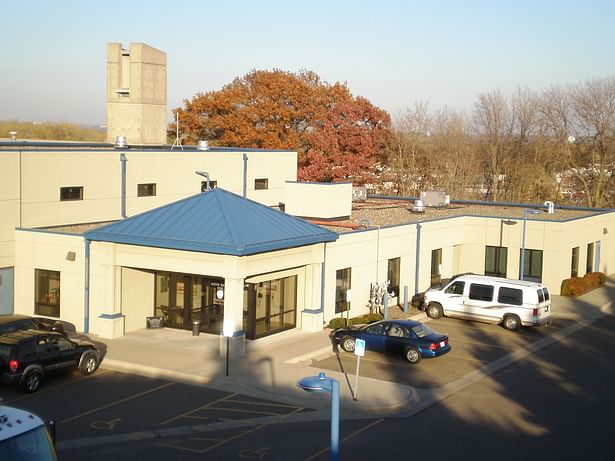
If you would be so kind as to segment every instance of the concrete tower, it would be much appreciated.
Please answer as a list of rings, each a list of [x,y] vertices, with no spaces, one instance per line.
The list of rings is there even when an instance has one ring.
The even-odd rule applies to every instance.
[[[143,43],[131,43],[128,50],[122,48],[121,43],[107,43],[107,142],[115,142],[117,136],[124,136],[129,145],[165,144],[167,127],[167,85],[166,54]]]

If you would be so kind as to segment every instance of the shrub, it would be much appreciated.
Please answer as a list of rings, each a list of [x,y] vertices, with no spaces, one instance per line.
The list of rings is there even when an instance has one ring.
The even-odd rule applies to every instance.
[[[588,279],[588,280],[593,288],[597,287],[602,286],[606,283],[606,276],[604,273],[600,272],[590,272],[586,274],[585,273],[584,278]]]
[[[342,328],[348,325],[366,324],[375,322],[383,319],[383,315],[372,313],[374,314],[367,314],[355,317],[348,319],[348,323],[346,317],[337,317],[330,320],[328,324],[328,328],[335,329]]]
[[[573,277],[562,281],[560,292],[561,296],[579,296],[585,294],[593,289],[603,285],[606,283],[606,277],[604,273],[598,272],[591,272],[582,277]]]

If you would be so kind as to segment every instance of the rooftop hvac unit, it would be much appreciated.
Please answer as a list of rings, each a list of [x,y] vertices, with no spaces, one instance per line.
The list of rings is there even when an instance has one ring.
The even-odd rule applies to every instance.
[[[209,145],[207,140],[200,140],[198,141],[197,150],[202,151],[208,151],[209,149]]]
[[[363,186],[353,186],[352,189],[352,201],[355,202],[365,202],[367,198],[367,188],[364,184]]]
[[[424,213],[425,211],[425,207],[423,201],[419,199],[416,199],[413,207],[411,211],[414,213]]]
[[[441,191],[424,191],[420,193],[420,199],[426,207],[442,207],[447,206],[450,202],[450,198]]]
[[[116,136],[114,147],[117,148],[125,148],[128,146],[127,143],[126,138],[123,136]]]

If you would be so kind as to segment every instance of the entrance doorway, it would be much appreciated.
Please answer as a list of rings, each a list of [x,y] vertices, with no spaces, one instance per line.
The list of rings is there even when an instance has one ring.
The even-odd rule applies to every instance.
[[[200,321],[200,332],[218,334],[222,331],[224,311],[224,279],[177,273],[159,272],[156,275],[155,300],[155,315],[163,318],[165,327],[192,330],[193,322]]]
[[[243,328],[248,339],[255,339],[260,338],[296,327],[297,295],[297,275],[283,278],[256,283],[246,283],[244,287]]]

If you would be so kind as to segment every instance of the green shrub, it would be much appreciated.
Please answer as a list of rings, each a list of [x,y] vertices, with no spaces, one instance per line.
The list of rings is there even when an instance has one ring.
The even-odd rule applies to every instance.
[[[348,324],[346,317],[337,317],[330,320],[328,324],[328,328],[335,329],[346,327],[348,325],[366,324],[375,322],[383,319],[383,316],[379,314],[367,314],[359,316],[348,319]]]

